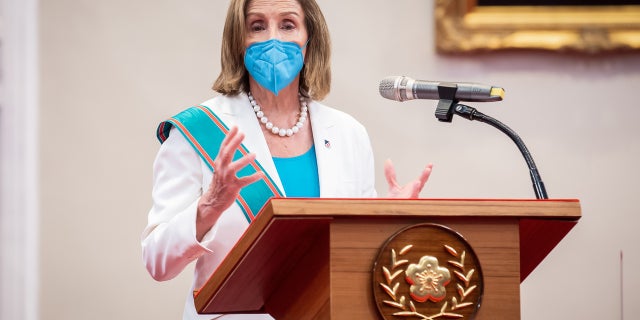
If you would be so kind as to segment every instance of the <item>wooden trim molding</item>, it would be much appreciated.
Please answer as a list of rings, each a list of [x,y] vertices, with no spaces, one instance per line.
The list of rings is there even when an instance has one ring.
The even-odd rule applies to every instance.
[[[504,50],[539,50],[569,52],[594,53],[636,51],[640,49],[640,5],[580,6],[476,6],[476,0],[436,0],[434,12],[435,16],[436,48],[438,53],[463,53]]]

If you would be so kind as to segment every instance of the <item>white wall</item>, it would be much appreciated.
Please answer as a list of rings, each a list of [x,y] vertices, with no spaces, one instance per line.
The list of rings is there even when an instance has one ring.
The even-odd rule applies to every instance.
[[[38,117],[37,18],[37,0],[0,0],[0,285],[0,319],[11,319],[34,320],[38,319],[38,302],[39,292],[38,269],[39,265],[38,248],[39,239],[38,224],[38,177]]]
[[[378,81],[386,76],[403,74],[420,79],[480,82],[504,86],[507,100],[497,103],[471,105],[502,121],[520,133],[535,158],[551,198],[579,198],[583,206],[583,219],[522,285],[522,319],[621,319],[620,251],[624,251],[624,305],[626,319],[640,312],[640,277],[632,272],[639,267],[636,197],[640,175],[635,165],[640,153],[639,108],[635,98],[640,82],[640,54],[589,56],[548,53],[496,53],[467,56],[439,56],[434,51],[433,2],[413,0],[387,1],[378,0],[320,1],[333,35],[333,92],[324,102],[353,114],[369,128],[377,160],[379,193],[384,194],[383,159],[393,158],[401,181],[413,178],[427,161],[435,163],[434,173],[422,196],[440,198],[534,198],[527,169],[515,146],[506,136],[486,125],[457,118],[450,124],[436,122],[433,114],[436,101],[392,102],[378,96]],[[41,196],[41,319],[178,319],[190,281],[189,271],[169,283],[154,283],[141,264],[139,240],[150,204],[151,166],[158,145],[153,133],[158,122],[186,107],[202,101],[212,94],[209,88],[219,71],[219,42],[228,1],[126,0],[100,1],[62,0],[42,1],[40,23],[41,51],[40,142]]]

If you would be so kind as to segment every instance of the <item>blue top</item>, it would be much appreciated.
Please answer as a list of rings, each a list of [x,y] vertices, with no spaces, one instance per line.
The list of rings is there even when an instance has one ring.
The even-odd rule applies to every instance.
[[[313,145],[308,151],[302,155],[289,158],[283,158],[273,157],[273,159],[287,197],[320,197],[319,179],[315,149]]]

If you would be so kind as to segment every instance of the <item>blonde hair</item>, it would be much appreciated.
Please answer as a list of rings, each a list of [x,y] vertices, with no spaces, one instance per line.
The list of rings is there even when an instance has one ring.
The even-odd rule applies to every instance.
[[[299,84],[301,94],[316,100],[321,100],[330,92],[331,76],[330,63],[331,47],[329,34],[325,19],[315,0],[297,0],[301,6],[304,13],[304,18],[309,40],[305,57],[305,63],[301,71]],[[235,95],[249,90],[249,75],[244,65],[244,61],[246,25],[245,20],[246,10],[251,0],[232,0],[229,6],[223,33],[221,52],[221,71],[213,86],[213,90],[226,95]]]

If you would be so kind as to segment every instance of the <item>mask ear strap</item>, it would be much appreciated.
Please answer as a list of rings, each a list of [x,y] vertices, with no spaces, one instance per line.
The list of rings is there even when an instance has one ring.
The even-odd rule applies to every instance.
[[[304,50],[307,46],[310,40],[310,39],[309,37],[305,43],[305,44],[300,48]]]

